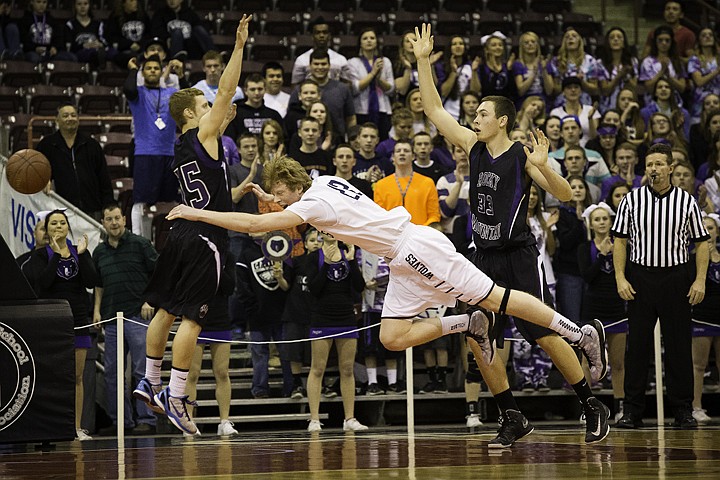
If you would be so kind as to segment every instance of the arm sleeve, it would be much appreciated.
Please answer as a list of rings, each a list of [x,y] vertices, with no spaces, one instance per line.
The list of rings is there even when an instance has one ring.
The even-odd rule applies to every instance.
[[[134,101],[138,98],[139,94],[137,83],[137,69],[130,69],[128,75],[126,79],[123,87],[123,91],[128,101]]]
[[[599,258],[594,262],[591,261],[590,256],[591,246],[589,242],[586,242],[579,246],[577,253],[578,253],[578,264],[581,276],[587,284],[591,284],[600,272],[600,263]]]
[[[352,282],[353,289],[358,292],[362,292],[365,287],[365,282],[358,264],[357,260],[350,260],[349,263],[350,271]]]
[[[324,264],[319,268],[310,268],[308,278],[308,287],[310,292],[313,296],[317,297],[321,295],[324,289],[327,282],[328,265]]]
[[[96,268],[89,251],[86,251],[79,255],[79,267],[82,285],[86,288],[93,288],[98,285],[98,276]]]

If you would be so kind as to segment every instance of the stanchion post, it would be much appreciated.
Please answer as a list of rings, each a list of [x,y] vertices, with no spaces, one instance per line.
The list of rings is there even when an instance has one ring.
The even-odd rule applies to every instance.
[[[407,417],[408,435],[414,435],[414,428],[415,424],[414,419],[414,381],[413,374],[414,376],[413,361],[413,347],[406,348],[406,389],[407,393],[406,406]]]
[[[661,341],[660,324],[658,320],[655,326],[654,333],[655,366],[656,386],[656,394],[657,416],[658,426],[661,427],[665,425],[664,410],[663,385],[663,368],[661,346]]]
[[[117,312],[116,322],[117,326],[116,343],[116,390],[117,388],[116,397],[117,438],[118,448],[124,447],[124,410],[125,380],[125,369],[124,362],[125,358],[124,345],[124,316],[123,312]]]

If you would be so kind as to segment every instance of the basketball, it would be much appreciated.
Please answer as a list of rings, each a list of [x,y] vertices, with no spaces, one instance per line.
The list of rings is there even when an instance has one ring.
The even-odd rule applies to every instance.
[[[18,192],[24,194],[32,194],[40,192],[49,183],[51,176],[51,167],[49,161],[41,152],[30,149],[24,149],[16,152],[9,158],[6,169],[6,174],[9,184]]]

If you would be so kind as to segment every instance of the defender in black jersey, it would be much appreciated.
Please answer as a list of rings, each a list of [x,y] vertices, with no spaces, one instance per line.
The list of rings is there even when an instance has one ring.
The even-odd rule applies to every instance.
[[[185,386],[197,339],[218,288],[227,244],[227,231],[223,228],[180,220],[173,225],[168,241],[157,262],[155,271],[146,290],[146,301],[157,309],[148,329],[146,353],[146,373],[134,392],[135,397],[146,402],[156,411],[166,413],[172,423],[184,432],[193,435],[200,433],[188,413]],[[231,211],[232,205],[226,168],[220,137],[235,114],[235,106],[230,104],[240,77],[244,44],[248,37],[248,25],[251,17],[243,15],[236,32],[236,44],[226,68],[220,79],[215,102],[211,109],[201,90],[191,88],[178,91],[170,98],[170,112],[182,132],[175,145],[175,160],[173,169],[179,181],[183,203],[200,209]],[[173,342],[172,369],[169,386],[162,391],[160,372],[164,352],[170,329],[177,316],[183,318]]]
[[[471,227],[478,252],[474,264],[503,287],[526,291],[549,302],[539,254],[532,234],[526,222],[530,187],[532,181],[562,201],[571,199],[571,191],[568,182],[553,171],[547,160],[548,140],[540,130],[532,139],[532,150],[510,140],[508,135],[514,126],[516,113],[512,101],[504,97],[486,96],[478,107],[472,130],[463,127],[445,110],[433,82],[429,57],[434,47],[429,25],[423,24],[422,33],[416,28],[416,40],[411,40],[418,65],[420,88],[425,113],[437,127],[439,132],[452,143],[463,148],[470,158]],[[518,319],[516,325],[525,338],[540,345],[550,356],[575,390],[583,404],[587,421],[586,443],[603,440],[609,432],[608,419],[609,409],[593,396],[574,351],[561,337],[550,330]],[[497,402],[503,417],[498,436],[489,443],[489,447],[509,447],[518,439],[532,432],[533,428],[519,410],[510,390],[505,369],[496,355],[490,365],[478,361],[481,372]],[[498,321],[493,333],[501,344],[505,321]],[[467,339],[477,358],[482,358],[482,353],[474,339]],[[606,358],[602,325],[593,325],[601,339],[605,362]],[[504,317],[505,307],[500,307],[500,318]]]

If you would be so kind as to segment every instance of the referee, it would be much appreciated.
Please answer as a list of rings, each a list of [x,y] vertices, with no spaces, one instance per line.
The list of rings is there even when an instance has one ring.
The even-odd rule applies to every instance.
[[[700,210],[694,198],[686,192],[669,184],[673,169],[671,147],[658,143],[649,149],[646,159],[646,173],[650,184],[630,192],[620,203],[612,231],[615,238],[613,256],[618,293],[628,304],[629,331],[625,362],[625,393],[624,414],[616,426],[623,428],[636,428],[644,426],[642,420],[654,325],[659,316],[664,341],[667,388],[669,402],[675,413],[675,428],[696,428],[697,423],[692,416],[693,382],[693,368],[691,350],[691,306],[702,302],[705,291],[705,280],[709,258],[709,235],[703,224]],[[696,266],[689,263],[689,241],[696,242]],[[626,263],[630,241],[630,262]]]

